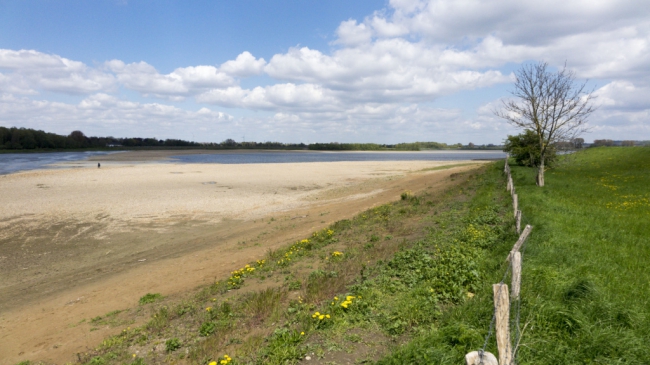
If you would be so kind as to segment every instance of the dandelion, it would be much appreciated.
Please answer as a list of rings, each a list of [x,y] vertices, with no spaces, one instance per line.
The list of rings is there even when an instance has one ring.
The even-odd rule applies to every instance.
[[[132,357],[135,358],[136,356],[135,352],[133,355],[132,353]]]
[[[303,336],[305,335],[305,332],[301,332],[300,335]]]
[[[330,315],[328,314],[327,314],[324,316],[328,319],[330,319]]]
[[[206,307],[206,311],[210,312],[212,309],[212,307]]]
[[[323,320],[325,317],[325,315],[322,315],[318,316],[319,320]]]

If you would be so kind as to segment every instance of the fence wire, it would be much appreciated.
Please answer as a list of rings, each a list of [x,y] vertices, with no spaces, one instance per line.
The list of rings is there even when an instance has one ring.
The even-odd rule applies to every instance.
[[[511,347],[510,355],[512,359],[506,358],[506,363],[512,364],[516,364],[518,349],[522,334],[522,330],[520,325],[521,315],[521,293],[517,299],[510,298],[510,304],[511,310],[514,304],[515,317],[510,320],[509,327],[515,331],[514,344],[514,348],[510,338],[510,331],[508,331],[508,336],[507,340]],[[483,345],[479,351],[479,365],[483,365],[484,353],[489,341],[493,334],[496,321],[497,310],[495,304],[493,311],[488,331],[485,337]],[[499,284],[504,284],[512,268],[512,259],[510,261]],[[522,228],[531,223],[527,216],[520,209],[521,213],[520,223]],[[504,168],[504,173],[507,179],[506,184],[508,184],[509,176],[511,180],[511,175],[509,166],[507,162],[508,157],[506,157]],[[527,238],[520,247],[521,261],[521,272],[523,272],[523,259],[526,247]],[[501,290],[505,287],[501,286],[499,290],[498,296],[501,297]],[[514,179],[512,184],[509,188],[514,189]]]

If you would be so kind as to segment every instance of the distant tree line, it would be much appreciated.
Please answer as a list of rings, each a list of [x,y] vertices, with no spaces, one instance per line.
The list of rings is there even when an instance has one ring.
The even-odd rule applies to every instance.
[[[329,143],[315,143],[308,146],[310,150],[348,151],[367,151],[390,150],[408,151],[433,150],[456,148],[462,147],[462,144],[448,145],[444,143],[432,142],[415,142],[411,143],[389,144],[359,143],[344,143],[333,142]]]
[[[0,127],[0,149],[9,150],[57,149],[76,149],[103,148],[115,146],[132,147],[197,147],[202,145],[197,143],[174,139],[159,140],[154,138],[125,138],[103,137],[86,137],[82,131],[74,131],[67,136],[59,135],[38,130],[12,127],[13,128]]]
[[[598,140],[594,140],[593,147],[611,146],[615,146],[632,147],[638,145],[647,145],[647,141],[638,141],[630,140],[616,141],[609,139],[596,139]]]
[[[174,147],[216,149],[262,149],[285,150],[316,150],[339,151],[371,151],[388,150],[411,151],[467,148],[460,143],[451,145],[435,142],[422,142],[391,144],[359,143],[316,143],[308,145],[302,143],[258,142],[237,142],[232,139],[227,139],[219,143],[199,143],[176,139],[136,138],[88,137],[82,132],[77,130],[65,136],[32,129],[11,127],[13,128],[0,127],[0,150],[56,150],[75,149],[136,148],[169,148]],[[483,148],[472,145],[471,148]]]

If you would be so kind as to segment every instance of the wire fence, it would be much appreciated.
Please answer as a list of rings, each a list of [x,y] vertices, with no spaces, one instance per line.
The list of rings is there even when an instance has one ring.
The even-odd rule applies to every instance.
[[[468,353],[465,357],[466,365],[516,365],[517,351],[519,347],[523,330],[520,322],[521,302],[520,298],[521,276],[523,264],[523,255],[525,251],[527,239],[532,230],[532,226],[519,208],[518,198],[508,162],[508,156],[506,156],[504,167],[504,173],[507,179],[506,188],[510,193],[512,198],[513,213],[515,220],[515,229],[519,238],[509,253],[506,260],[508,264],[500,282],[493,285],[494,307],[491,321],[481,349]],[[493,335],[495,336],[498,350],[498,361],[495,355],[485,351]],[[505,282],[511,273],[511,289],[509,293],[508,286]],[[522,231],[522,222],[525,226]],[[512,339],[511,333],[515,334]],[[512,317],[509,315],[514,312]]]

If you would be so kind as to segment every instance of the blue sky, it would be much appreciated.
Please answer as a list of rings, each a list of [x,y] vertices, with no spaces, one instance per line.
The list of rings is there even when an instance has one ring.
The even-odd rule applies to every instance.
[[[554,68],[566,63],[579,79],[587,79],[597,94],[598,109],[589,122],[592,131],[584,138],[650,139],[650,102],[647,97],[650,86],[650,14],[640,1],[553,1],[549,2],[445,0],[337,1],[56,1],[0,1],[0,125],[35,128],[62,134],[78,129],[89,135],[137,136],[217,142],[227,138],[287,142],[367,142],[390,143],[421,141],[496,143],[518,131],[492,114],[512,86],[512,72],[527,62],[546,61]]]

